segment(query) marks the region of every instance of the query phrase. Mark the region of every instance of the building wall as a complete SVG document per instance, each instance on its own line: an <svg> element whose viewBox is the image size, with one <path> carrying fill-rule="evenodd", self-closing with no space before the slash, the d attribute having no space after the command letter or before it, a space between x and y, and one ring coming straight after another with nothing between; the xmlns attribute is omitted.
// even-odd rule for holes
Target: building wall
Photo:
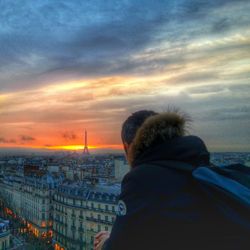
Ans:
<svg viewBox="0 0 250 250"><path fill-rule="evenodd" d="M46 188L32 186L25 183L21 184L14 182L5 182L0 184L0 194L8 208L12 210L15 214L23 218L28 222L27 224L29 229L35 236L40 237L42 236L45 237L49 236L51 234L52 224L52 199L53 191Z"/></svg>
<svg viewBox="0 0 250 250"><path fill-rule="evenodd" d="M98 232L102 230L111 231L113 223L114 222L117 210L116 200L111 202L109 202L102 200L89 200L82 197L71 197L66 194L54 194L54 221L53 226L55 245L56 250L61 248L65 249L76 250L89 250L93 249L93 243L94 235Z"/></svg>
<svg viewBox="0 0 250 250"><path fill-rule="evenodd" d="M47 185L34 185L25 180L25 178L21 181L18 179L14 180L8 178L0 182L0 195L10 212L26 220L28 229L37 237L48 236L53 236L54 249L59 250L93 250L93 240L96 233L102 230L111 231L117 210L118 194L101 191L94 191L95 187L91 188L79 185L83 192L82 196L76 193L72 194L68 192L62 192L57 188L50 189ZM75 192L77 188L73 184L69 184L70 190Z"/></svg>
<svg viewBox="0 0 250 250"><path fill-rule="evenodd" d="M121 181L125 175L129 172L130 168L127 162L126 162L122 159L116 159L115 158L114 163L115 178L117 181Z"/></svg>

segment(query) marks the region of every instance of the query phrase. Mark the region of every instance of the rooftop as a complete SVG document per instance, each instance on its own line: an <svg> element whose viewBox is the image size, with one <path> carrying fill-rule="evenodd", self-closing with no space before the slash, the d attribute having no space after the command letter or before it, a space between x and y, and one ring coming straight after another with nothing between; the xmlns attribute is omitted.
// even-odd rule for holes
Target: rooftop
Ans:
<svg viewBox="0 0 250 250"><path fill-rule="evenodd" d="M71 184L65 184L61 185L58 189L58 194L60 194L64 196L70 196L73 198L78 198L84 200L102 201L117 202L121 187L119 184L101 184L93 186L92 185L88 185L85 183L75 183Z"/></svg>
<svg viewBox="0 0 250 250"><path fill-rule="evenodd" d="M0 218L0 238L8 235L9 233L9 222L8 220L4 220Z"/></svg>

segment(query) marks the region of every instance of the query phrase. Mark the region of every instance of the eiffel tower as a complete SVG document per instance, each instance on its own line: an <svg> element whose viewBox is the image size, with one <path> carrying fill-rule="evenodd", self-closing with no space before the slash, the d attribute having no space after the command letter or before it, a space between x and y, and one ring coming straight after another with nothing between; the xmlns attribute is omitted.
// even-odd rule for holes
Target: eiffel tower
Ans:
<svg viewBox="0 0 250 250"><path fill-rule="evenodd" d="M90 155L88 147L88 141L87 132L85 129L84 147L83 154L85 156Z"/></svg>

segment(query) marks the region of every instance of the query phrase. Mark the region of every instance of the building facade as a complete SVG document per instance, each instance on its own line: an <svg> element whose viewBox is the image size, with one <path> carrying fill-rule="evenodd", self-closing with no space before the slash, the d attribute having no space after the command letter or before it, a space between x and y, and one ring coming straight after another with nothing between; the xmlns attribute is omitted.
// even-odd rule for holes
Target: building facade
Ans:
<svg viewBox="0 0 250 250"><path fill-rule="evenodd" d="M41 177L24 176L17 174L18 175L6 176L1 180L0 185L0 195L6 207L6 213L14 216L14 218L19 217L27 226L27 230L31 232L34 236L44 238L52 238L53 208L53 193L55 189L60 183L60 179L56 179L49 175L45 175Z"/></svg>
<svg viewBox="0 0 250 250"><path fill-rule="evenodd" d="M94 235L98 232L103 230L110 231L114 222L117 210L117 205L120 187L115 185L86 186L80 185L62 185L54 195L54 221L53 226L55 250L62 250L66 249L75 250L92 250L93 248Z"/></svg>
<svg viewBox="0 0 250 250"><path fill-rule="evenodd" d="M13 235L21 233L38 244L48 243L48 246L53 246L55 250L92 250L94 238L95 234L102 230L111 231L116 216L118 199L120 192L120 184L116 184L116 180L110 170L113 166L113 158L102 160L98 160L89 158L88 163L81 165L61 165L57 162L53 162L47 168L41 167L37 167L31 162L25 165L12 166L13 164L7 168L3 165L3 171L0 171L0 201L2 216L11 220L11 228ZM72 170L72 178L67 178L67 174ZM123 174L119 170L119 177Z"/></svg>
<svg viewBox="0 0 250 250"><path fill-rule="evenodd" d="M124 157L122 158L116 158L114 161L114 176L115 180L120 181L122 181L123 177L129 172L130 168L127 162L124 158Z"/></svg>

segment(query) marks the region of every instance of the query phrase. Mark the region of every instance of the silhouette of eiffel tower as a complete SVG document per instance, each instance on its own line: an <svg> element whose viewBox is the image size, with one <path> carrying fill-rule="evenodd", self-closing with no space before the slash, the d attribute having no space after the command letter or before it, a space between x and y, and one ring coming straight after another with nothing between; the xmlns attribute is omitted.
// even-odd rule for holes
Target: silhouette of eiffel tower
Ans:
<svg viewBox="0 0 250 250"><path fill-rule="evenodd" d="M87 132L85 129L84 147L83 154L84 156L89 155L90 155L88 147L88 141Z"/></svg>

